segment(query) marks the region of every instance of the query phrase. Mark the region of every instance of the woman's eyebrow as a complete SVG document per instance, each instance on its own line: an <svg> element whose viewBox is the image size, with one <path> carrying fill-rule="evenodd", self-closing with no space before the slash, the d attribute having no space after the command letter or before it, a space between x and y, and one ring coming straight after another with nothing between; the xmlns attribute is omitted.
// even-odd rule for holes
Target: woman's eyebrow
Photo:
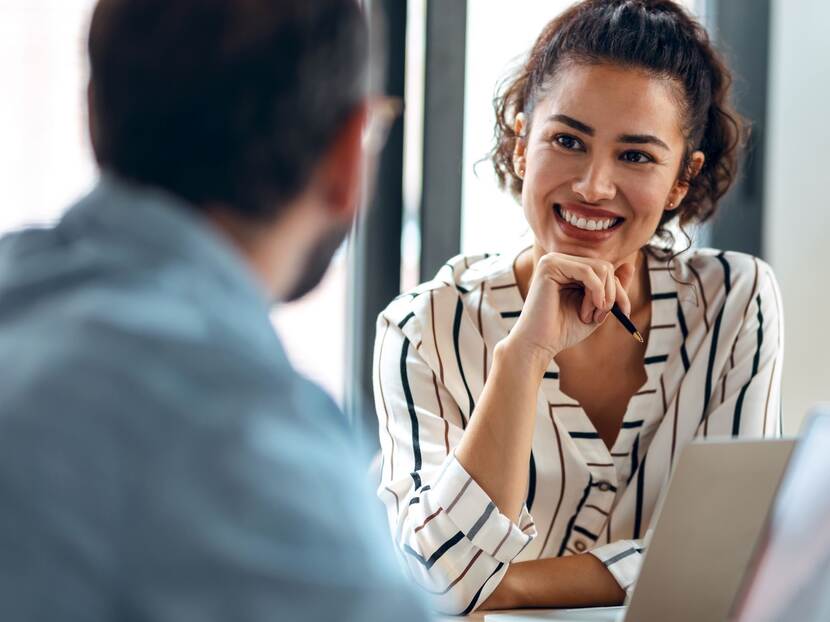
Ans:
<svg viewBox="0 0 830 622"><path fill-rule="evenodd" d="M571 117L563 114L554 114L547 119L550 121L557 121L569 126L587 135L592 136L595 134L595 129Z"/></svg>
<svg viewBox="0 0 830 622"><path fill-rule="evenodd" d="M655 136L651 135L630 135L626 134L618 137L617 141L621 143L638 144L652 144L660 147L669 151L669 148L667 144Z"/></svg>
<svg viewBox="0 0 830 622"><path fill-rule="evenodd" d="M668 144L653 135L643 134L624 134L617 137L617 142L631 144L652 144L660 147L664 149L669 150ZM589 136L595 136L595 129L584 123L567 115L561 114L554 114L547 119L550 121L557 121L566 125Z"/></svg>

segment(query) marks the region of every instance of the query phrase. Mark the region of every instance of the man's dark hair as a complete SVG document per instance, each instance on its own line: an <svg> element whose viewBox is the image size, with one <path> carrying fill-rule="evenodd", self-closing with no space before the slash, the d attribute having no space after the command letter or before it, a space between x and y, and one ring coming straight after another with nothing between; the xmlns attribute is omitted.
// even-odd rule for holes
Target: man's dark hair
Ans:
<svg viewBox="0 0 830 622"><path fill-rule="evenodd" d="M365 97L369 47L366 22L355 0L99 0L92 17L88 46L91 68L94 146L99 165L128 179L166 189L197 208L218 202L249 220L270 219L306 186L314 167L358 103Z"/></svg>

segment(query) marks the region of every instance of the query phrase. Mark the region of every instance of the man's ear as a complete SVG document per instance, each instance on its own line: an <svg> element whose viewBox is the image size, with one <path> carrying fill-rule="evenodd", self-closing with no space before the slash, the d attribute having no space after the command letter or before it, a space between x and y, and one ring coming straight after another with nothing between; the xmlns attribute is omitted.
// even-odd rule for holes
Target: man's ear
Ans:
<svg viewBox="0 0 830 622"><path fill-rule="evenodd" d="M368 111L367 105L363 104L355 108L342 125L323 157L316 173L313 178L323 199L325 209L329 210L332 216L342 219L350 219L355 215L360 201L360 194L363 183L364 165L365 159L362 145L363 131L366 123Z"/></svg>
<svg viewBox="0 0 830 622"><path fill-rule="evenodd" d="M97 117L95 103L95 95L94 84L90 78L87 87L87 117L89 137L93 152L99 164L101 163L100 146L98 136L98 132L96 124Z"/></svg>

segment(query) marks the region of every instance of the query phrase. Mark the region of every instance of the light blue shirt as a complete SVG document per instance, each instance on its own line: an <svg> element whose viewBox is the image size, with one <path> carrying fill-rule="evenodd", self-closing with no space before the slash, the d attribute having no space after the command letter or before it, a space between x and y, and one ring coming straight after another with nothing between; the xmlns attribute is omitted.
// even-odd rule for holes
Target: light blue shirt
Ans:
<svg viewBox="0 0 830 622"><path fill-rule="evenodd" d="M0 240L0 619L10 621L265 621L405 621L426 619L425 607L403 580L345 418L323 391L294 372L270 323L266 296L234 248L198 215L168 195L105 177L92 193L69 210L56 227L22 231Z"/></svg>

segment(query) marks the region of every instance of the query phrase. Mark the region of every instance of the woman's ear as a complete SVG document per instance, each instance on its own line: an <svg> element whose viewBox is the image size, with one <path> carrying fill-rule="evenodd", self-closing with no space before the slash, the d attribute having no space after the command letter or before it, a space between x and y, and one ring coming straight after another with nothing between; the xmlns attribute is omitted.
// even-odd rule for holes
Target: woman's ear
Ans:
<svg viewBox="0 0 830 622"><path fill-rule="evenodd" d="M664 209L670 211L678 208L688 192L690 183L682 179L678 179L670 192ZM697 176L702 168L705 161L705 157L702 151L695 151L691 156L689 165L688 176L684 179L692 180Z"/></svg>
<svg viewBox="0 0 830 622"><path fill-rule="evenodd" d="M520 178L524 177L526 165L526 151L527 143L525 134L526 128L526 117L524 113L517 113L514 123L514 131L516 138L513 155L513 166L516 173Z"/></svg>

